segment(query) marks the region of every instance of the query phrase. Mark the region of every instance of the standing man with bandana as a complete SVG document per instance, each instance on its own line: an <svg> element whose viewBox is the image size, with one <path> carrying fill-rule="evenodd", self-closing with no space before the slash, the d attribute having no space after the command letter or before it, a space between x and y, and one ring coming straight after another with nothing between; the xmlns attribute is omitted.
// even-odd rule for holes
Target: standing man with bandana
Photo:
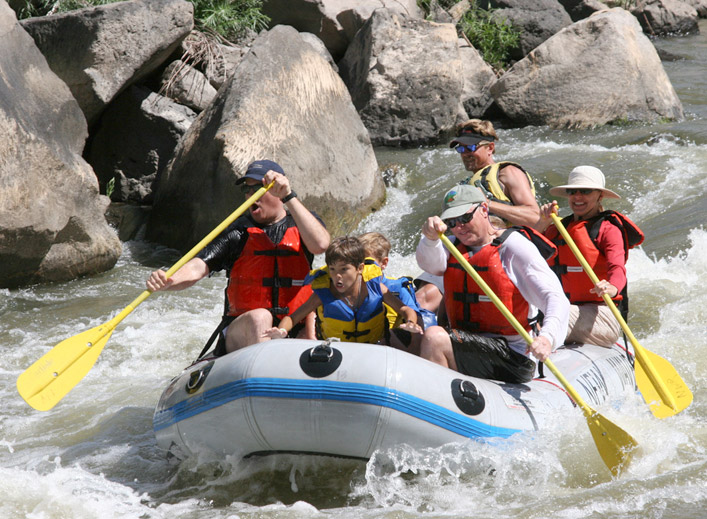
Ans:
<svg viewBox="0 0 707 519"><path fill-rule="evenodd" d="M540 217L540 210L536 200L534 184L529 174L519 165L510 161L495 162L493 156L498 137L491 122L477 119L471 119L460 125L457 131L457 136L449 145L459 152L466 170L474 173L463 182L479 187L485 194L489 202L489 212L499 217L511 225L533 226Z"/></svg>

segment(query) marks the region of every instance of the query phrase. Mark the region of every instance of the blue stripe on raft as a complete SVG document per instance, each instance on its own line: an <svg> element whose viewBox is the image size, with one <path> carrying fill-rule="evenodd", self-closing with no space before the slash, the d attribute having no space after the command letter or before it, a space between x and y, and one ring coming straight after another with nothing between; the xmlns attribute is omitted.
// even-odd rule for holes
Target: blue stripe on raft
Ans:
<svg viewBox="0 0 707 519"><path fill-rule="evenodd" d="M241 398L256 397L315 400L328 400L361 403L389 408L414 417L462 436L471 438L484 437L507 437L521 430L492 426L411 395L388 388L366 384L337 382L324 380L298 380L274 378L252 378L228 383L181 402L167 409L157 412L152 420L155 432L178 422Z"/></svg>

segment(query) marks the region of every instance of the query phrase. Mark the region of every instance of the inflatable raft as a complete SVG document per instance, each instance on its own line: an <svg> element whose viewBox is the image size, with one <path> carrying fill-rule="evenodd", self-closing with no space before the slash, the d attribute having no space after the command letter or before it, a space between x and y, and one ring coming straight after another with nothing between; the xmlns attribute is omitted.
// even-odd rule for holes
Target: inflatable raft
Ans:
<svg viewBox="0 0 707 519"><path fill-rule="evenodd" d="M163 393L155 410L153 424L158 444L180 459L204 451L219 455L243 456L281 452L310 453L367 459L377 450L403 443L416 447L435 447L469 438L505 438L522 431L539 430L573 409L574 404L562 387L547 370L545 378L537 378L526 384L511 384L468 377L394 348L376 345L284 339L257 344L221 357L202 359L173 379ZM555 365L591 407L600 406L635 392L634 371L625 351L618 347L604 348L590 345L560 348L552 357Z"/></svg>

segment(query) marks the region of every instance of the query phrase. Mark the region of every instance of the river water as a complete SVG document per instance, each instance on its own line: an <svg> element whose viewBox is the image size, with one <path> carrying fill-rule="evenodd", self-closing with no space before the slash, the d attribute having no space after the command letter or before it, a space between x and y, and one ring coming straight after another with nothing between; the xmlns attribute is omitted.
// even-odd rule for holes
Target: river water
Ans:
<svg viewBox="0 0 707 519"><path fill-rule="evenodd" d="M677 416L658 421L639 404L598 411L635 437L641 446L641 453L625 474L614 480L601 462L581 413L560 417L555 428L492 445L468 442L430 451L397 450L378 453L370 462L283 456L201 463L197 458L171 465L154 441L151 419L154 407L166 383L195 357L220 316L224 277L215 276L184 292L153 295L118 326L93 369L51 412L34 412L17 394L14 383L22 371L61 340L107 321L142 292L149 271L176 262L178 253L137 240L125 243L125 252L114 269L99 276L66 283L0 291L0 344L3 351L0 376L0 518L268 518L343 517L394 518L690 518L707 517L707 378L707 291L703 281L707 275L707 71L707 23L701 22L702 35L657 41L656 45L684 58L664 65L685 107L686 119L682 122L602 128L585 131L558 131L538 127L500 131L497 160L518 160L538 179L540 199L548 200L548 187L561 182L575 165L591 164L606 172L608 186L624 197L608 206L628 214L648 235L644 245L632 251L627 267L631 299L631 329L644 347L669 360L695 394L693 404ZM376 230L385 233L395 245L389 269L392 274L416 274L413 252L423 219L439 210L441 193L465 175L456 152L443 146L411 150L377 150L379 164L398 171L386 206L350 232Z"/></svg>

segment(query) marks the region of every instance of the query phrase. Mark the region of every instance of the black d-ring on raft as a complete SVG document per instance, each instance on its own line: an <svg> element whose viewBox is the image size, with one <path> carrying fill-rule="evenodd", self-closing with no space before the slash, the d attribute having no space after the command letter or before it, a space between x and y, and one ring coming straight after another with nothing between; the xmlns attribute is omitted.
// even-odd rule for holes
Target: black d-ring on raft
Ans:
<svg viewBox="0 0 707 519"><path fill-rule="evenodd" d="M340 366L343 357L341 351L331 346L331 341L326 341L312 348L305 350L300 357L300 367L304 373L313 378L323 378L335 372Z"/></svg>
<svg viewBox="0 0 707 519"><path fill-rule="evenodd" d="M192 394L196 392L203 384L211 369L214 363L215 362L211 361L201 368L192 372L189 377L189 379L186 384L185 389L188 394Z"/></svg>
<svg viewBox="0 0 707 519"><path fill-rule="evenodd" d="M454 379L451 384L451 390L453 398L458 408L467 415L478 415L485 409L485 400L483 395L471 381L459 379Z"/></svg>

